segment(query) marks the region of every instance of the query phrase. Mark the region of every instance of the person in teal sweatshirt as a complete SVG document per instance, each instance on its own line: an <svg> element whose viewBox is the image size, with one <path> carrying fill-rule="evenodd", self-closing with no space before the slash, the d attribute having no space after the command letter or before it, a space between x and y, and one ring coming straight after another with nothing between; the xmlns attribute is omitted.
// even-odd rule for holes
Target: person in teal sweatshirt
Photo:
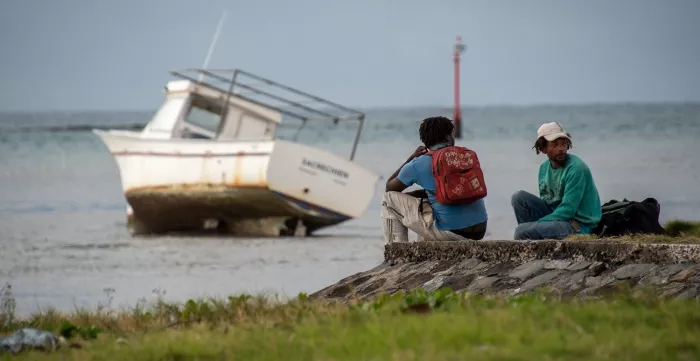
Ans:
<svg viewBox="0 0 700 361"><path fill-rule="evenodd" d="M542 124L538 131L538 136L534 147L537 154L544 153L549 158L541 164L538 175L539 197L522 190L515 193L512 197L511 202L518 225L515 230L514 235L515 240L563 239L572 234L588 234L599 224L601 217L601 204L598 192L589 167L577 156L568 153L572 143L570 134L557 122Z"/></svg>

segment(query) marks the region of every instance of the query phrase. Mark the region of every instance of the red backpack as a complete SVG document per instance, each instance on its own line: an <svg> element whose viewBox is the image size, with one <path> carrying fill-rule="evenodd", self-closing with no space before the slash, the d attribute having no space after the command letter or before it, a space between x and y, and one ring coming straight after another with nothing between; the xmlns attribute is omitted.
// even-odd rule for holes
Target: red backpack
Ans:
<svg viewBox="0 0 700 361"><path fill-rule="evenodd" d="M435 197L437 201L443 204L455 205L460 204L469 204L487 196L487 190L483 173L476 153L466 148L457 146L449 146L434 151L430 151L426 153L432 155L432 168L436 186L436 190Z"/></svg>

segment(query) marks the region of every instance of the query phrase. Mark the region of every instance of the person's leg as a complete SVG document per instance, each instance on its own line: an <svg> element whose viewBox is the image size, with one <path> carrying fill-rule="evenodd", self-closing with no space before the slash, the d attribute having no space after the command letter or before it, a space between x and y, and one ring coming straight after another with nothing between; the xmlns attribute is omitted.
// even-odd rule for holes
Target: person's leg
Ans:
<svg viewBox="0 0 700 361"><path fill-rule="evenodd" d="M481 240L485 235L487 228L487 222L482 222L484 223L477 224L473 226L464 229L449 231L470 240Z"/></svg>
<svg viewBox="0 0 700 361"><path fill-rule="evenodd" d="M408 230L410 229L418 235L418 241L421 241L426 235L426 230L432 223L432 209L427 200L424 200L423 207L419 206L422 200L406 193L396 192L386 192L383 197L382 204L381 215L383 222L384 235L385 243L400 242L408 242Z"/></svg>
<svg viewBox="0 0 700 361"><path fill-rule="evenodd" d="M541 198L522 190L513 194L511 200L511 204L518 224L533 222L538 220L543 217L552 213L552 210Z"/></svg>
<svg viewBox="0 0 700 361"><path fill-rule="evenodd" d="M397 192L387 192L383 195L381 214L383 225L385 243L402 242L408 242L408 230L415 232L418 237L417 241L449 241L464 240L464 238L451 232L439 230L435 227L432 207L427 199L420 199L405 193ZM421 201L423 204L421 208Z"/></svg>
<svg viewBox="0 0 700 361"><path fill-rule="evenodd" d="M514 234L514 240L533 240L552 239L561 240L574 233L574 229L570 223L565 221L549 221L545 222L528 222L519 224L516 228Z"/></svg>
<svg viewBox="0 0 700 361"><path fill-rule="evenodd" d="M486 221L463 230L465 232L458 232L438 229L434 221L434 213L429 201L427 199L423 199L423 205L422 222L415 228L408 227L419 234L419 241L465 241L469 239L474 240L479 240L484 237L486 230Z"/></svg>
<svg viewBox="0 0 700 361"><path fill-rule="evenodd" d="M381 215L385 244L396 242L408 242L408 230L404 223L405 214L409 211L410 205L406 204L405 199L399 196L399 192L386 192L383 196L381 207Z"/></svg>

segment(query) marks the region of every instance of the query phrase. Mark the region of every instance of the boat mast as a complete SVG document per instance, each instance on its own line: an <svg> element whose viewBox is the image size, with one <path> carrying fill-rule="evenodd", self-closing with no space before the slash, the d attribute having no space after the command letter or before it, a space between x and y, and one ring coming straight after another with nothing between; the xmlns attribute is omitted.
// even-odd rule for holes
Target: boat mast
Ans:
<svg viewBox="0 0 700 361"><path fill-rule="evenodd" d="M461 36L458 35L456 43L454 49L454 89L455 105L454 112L455 138L459 140L462 136L461 118L460 101L459 93L460 89L459 82L459 73L460 55L466 50L466 46L462 44L461 40Z"/></svg>
<svg viewBox="0 0 700 361"><path fill-rule="evenodd" d="M220 19L216 29L206 57L203 65L202 69L206 70L207 67L213 53L214 48L217 41L218 41L218 37L225 18L227 14L227 10L224 11ZM204 80L205 74L203 71L200 75L199 80L201 82Z"/></svg>

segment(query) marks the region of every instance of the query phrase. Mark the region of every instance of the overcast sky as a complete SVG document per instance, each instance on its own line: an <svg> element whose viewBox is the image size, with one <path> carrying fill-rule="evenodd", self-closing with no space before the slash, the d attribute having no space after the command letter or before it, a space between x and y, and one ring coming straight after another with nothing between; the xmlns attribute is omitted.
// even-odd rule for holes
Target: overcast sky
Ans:
<svg viewBox="0 0 700 361"><path fill-rule="evenodd" d="M448 105L452 104L452 50L456 34L461 34L468 47L462 63L462 102L466 105L648 101L700 101L700 0L552 0L548 1L382 0L201 0L126 0L110 1L80 0L0 0L0 110L149 110L159 105L170 68L201 67L223 9L229 10L210 67L238 67L352 106L397 106Z"/></svg>

